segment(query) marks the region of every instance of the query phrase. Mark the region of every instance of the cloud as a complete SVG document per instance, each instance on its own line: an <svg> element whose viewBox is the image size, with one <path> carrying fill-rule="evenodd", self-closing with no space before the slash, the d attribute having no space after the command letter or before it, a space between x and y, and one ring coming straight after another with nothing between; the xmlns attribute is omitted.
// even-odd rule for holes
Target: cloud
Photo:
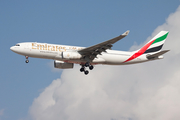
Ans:
<svg viewBox="0 0 180 120"><path fill-rule="evenodd" d="M180 69L179 65L180 57L180 47L179 49L180 41L180 33L179 35L180 27L180 5L175 13L170 14L165 23L155 29L151 36L147 40L151 38L161 30L168 30L169 34L167 40L165 44L164 49L170 49L171 51L163 56L165 56L165 59L140 64L123 66L95 66L95 69L87 76L79 72L79 66L75 66L75 68L70 70L64 70L60 78L53 81L33 102L29 110L29 114L33 120L51 120L49 119L58 120L145 120L161 120L180 119L180 113L179 115L180 107ZM134 48L139 46L135 45Z"/></svg>
<svg viewBox="0 0 180 120"><path fill-rule="evenodd" d="M1 109L0 112L0 117L4 115L4 109Z"/></svg>

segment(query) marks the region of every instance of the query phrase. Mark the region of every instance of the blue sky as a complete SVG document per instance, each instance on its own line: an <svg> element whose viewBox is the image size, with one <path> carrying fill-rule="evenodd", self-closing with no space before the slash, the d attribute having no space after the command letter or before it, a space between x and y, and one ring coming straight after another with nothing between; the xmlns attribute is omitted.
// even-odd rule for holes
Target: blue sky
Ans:
<svg viewBox="0 0 180 120"><path fill-rule="evenodd" d="M29 1L19 0L15 1L11 0L0 0L0 41L1 45L0 70L0 111L4 111L0 115L0 120L12 120L25 119L28 115L29 108L32 104L34 99L55 79L60 78L62 71L53 71L53 60L49 60L30 58L29 64L25 64L25 57L13 53L9 48L19 42L42 42L59 44L81 46L87 47L99 43L117 36L130 29L130 34L124 39L114 45L113 49L120 50L129 50L132 45L143 43L152 33L156 28L164 23L170 14L176 11L180 3L180 0L156 0L146 1L142 0L136 1L121 1L117 0L111 1L106 0L86 1L81 0L75 1L61 1L55 0L53 1L43 0L38 1L34 0Z"/></svg>

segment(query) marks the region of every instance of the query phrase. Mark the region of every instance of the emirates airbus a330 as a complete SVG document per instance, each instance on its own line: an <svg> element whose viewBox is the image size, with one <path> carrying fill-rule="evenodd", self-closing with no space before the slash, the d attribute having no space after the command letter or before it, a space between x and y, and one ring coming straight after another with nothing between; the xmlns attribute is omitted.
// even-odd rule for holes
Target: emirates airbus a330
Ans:
<svg viewBox="0 0 180 120"><path fill-rule="evenodd" d="M111 50L113 44L128 35L129 31L126 31L126 32L119 36L104 42L88 47L80 47L74 46L60 45L44 43L31 42L27 42L19 43L14 46L13 45L10 49L14 52L21 55L25 56L26 60L25 62L27 63L29 62L28 57L40 58L49 59L53 59L54 61L54 67L57 68L64 69L73 68L74 64L80 64L81 66L80 71L86 75L90 72L86 69L88 68L91 70L95 67L93 66L98 64L113 65L122 65L138 63L145 62L153 60L161 59L163 58L163 54L169 51L170 50L161 50L169 32L167 31L162 31L160 32L146 44L141 48L138 50L130 52L128 51L123 51Z"/></svg>

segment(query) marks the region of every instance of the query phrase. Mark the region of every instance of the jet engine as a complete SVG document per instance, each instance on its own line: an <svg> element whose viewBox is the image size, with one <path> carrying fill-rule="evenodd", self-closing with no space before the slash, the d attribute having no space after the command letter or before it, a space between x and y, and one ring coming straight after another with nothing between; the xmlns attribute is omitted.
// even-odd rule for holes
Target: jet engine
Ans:
<svg viewBox="0 0 180 120"><path fill-rule="evenodd" d="M74 52L70 51L72 52L67 51L62 53L62 58L65 59L79 59L83 56L77 52Z"/></svg>
<svg viewBox="0 0 180 120"><path fill-rule="evenodd" d="M54 67L57 68L62 69L66 69L73 68L74 64L72 63L68 63L61 61L59 61L55 60L54 63Z"/></svg>

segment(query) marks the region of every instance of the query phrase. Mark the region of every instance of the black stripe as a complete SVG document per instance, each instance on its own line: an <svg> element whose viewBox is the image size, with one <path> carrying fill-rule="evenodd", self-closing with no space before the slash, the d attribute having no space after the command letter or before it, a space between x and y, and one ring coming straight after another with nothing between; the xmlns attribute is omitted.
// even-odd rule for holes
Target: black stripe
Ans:
<svg viewBox="0 0 180 120"><path fill-rule="evenodd" d="M147 53L159 51L163 46L163 43L162 45L148 49L144 52L144 54Z"/></svg>

